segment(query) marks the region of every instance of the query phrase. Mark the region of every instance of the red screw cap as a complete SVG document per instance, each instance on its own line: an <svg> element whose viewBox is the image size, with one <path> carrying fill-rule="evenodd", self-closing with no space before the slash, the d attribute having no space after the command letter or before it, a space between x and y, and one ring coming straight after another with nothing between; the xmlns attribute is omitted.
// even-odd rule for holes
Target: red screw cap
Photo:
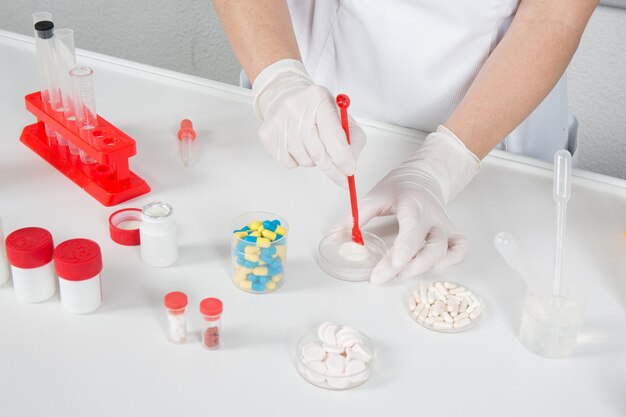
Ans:
<svg viewBox="0 0 626 417"><path fill-rule="evenodd" d="M218 316L222 313L223 309L223 305L222 301L216 298L204 298L200 303L200 311L202 315L207 316Z"/></svg>
<svg viewBox="0 0 626 417"><path fill-rule="evenodd" d="M30 227L17 230L8 235L5 241L7 258L11 265L19 268L30 269L39 267L47 264L52 260L54 249L52 235L45 229L37 227Z"/></svg>
<svg viewBox="0 0 626 417"><path fill-rule="evenodd" d="M82 281L93 277L99 274L102 269L102 260L100 248L98 244L92 240L80 238L68 240L58 245L54 251L55 269L58 276L66 280L75 281Z"/></svg>
<svg viewBox="0 0 626 417"><path fill-rule="evenodd" d="M186 307L188 303L188 299L186 293L177 291L167 293L164 297L164 304L167 309L172 310L180 310Z"/></svg>

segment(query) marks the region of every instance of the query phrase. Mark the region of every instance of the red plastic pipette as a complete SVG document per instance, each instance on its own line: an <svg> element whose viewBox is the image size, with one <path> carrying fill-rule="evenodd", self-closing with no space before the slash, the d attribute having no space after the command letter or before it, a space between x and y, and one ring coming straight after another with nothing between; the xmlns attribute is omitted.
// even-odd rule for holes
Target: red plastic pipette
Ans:
<svg viewBox="0 0 626 417"><path fill-rule="evenodd" d="M358 207L354 175L348 177L349 191L353 220L352 237L352 241L360 245L364 245L362 234L359 226ZM348 142L350 145L350 139L348 118L347 109L350 105L350 101L348 96L344 94L339 94L336 98L336 102L340 109L341 123Z"/></svg>

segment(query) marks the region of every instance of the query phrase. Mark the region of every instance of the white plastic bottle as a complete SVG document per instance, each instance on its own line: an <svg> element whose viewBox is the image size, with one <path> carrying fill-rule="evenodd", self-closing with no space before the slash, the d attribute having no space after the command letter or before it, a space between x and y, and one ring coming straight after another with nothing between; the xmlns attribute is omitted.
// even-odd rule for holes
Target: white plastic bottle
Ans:
<svg viewBox="0 0 626 417"><path fill-rule="evenodd" d="M10 266L7 259L6 254L4 237L3 230L2 221L0 218L0 285L2 285L8 281L10 277Z"/></svg>
<svg viewBox="0 0 626 417"><path fill-rule="evenodd" d="M59 286L62 306L68 311L77 314L87 314L97 309L102 303L101 280L100 275L102 268L102 258L99 245L92 240L79 238L68 240L58 245L54 252L54 266L59 279Z"/></svg>
<svg viewBox="0 0 626 417"><path fill-rule="evenodd" d="M6 237L6 252L11 268L14 290L17 298L25 302L34 303L43 301L51 297L56 291L56 278L52 261L54 248L52 236L46 229L35 227L27 227L13 232Z"/></svg>
<svg viewBox="0 0 626 417"><path fill-rule="evenodd" d="M176 260L178 255L177 228L173 218L173 208L169 204L161 202L153 202L146 205L142 208L142 221L140 227L140 252L142 260L149 265L157 267L165 267L173 264Z"/></svg>

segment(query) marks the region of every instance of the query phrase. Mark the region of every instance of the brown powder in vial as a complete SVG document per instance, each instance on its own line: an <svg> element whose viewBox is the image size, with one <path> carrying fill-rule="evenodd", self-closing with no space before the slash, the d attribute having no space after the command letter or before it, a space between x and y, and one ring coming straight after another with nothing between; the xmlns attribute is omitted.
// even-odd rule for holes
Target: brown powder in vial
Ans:
<svg viewBox="0 0 626 417"><path fill-rule="evenodd" d="M210 349L214 349L219 347L219 340L220 336L218 327L209 327L204 331L203 338L203 342L204 346Z"/></svg>

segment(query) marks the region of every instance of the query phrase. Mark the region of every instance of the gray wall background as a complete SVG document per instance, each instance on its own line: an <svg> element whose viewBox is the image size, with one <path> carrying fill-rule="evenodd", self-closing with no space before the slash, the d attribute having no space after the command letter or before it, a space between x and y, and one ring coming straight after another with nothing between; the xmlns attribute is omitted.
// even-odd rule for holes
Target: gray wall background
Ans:
<svg viewBox="0 0 626 417"><path fill-rule="evenodd" d="M64 0L0 0L0 28L32 36L31 13L35 11L51 11L57 27L69 27L75 30L77 47L148 64L233 84L238 82L239 66L230 48L209 0L118 0L96 1ZM579 119L581 131L580 154L580 167L588 170L626 179L626 10L600 6L594 14L569 71L569 87L570 107Z"/></svg>

